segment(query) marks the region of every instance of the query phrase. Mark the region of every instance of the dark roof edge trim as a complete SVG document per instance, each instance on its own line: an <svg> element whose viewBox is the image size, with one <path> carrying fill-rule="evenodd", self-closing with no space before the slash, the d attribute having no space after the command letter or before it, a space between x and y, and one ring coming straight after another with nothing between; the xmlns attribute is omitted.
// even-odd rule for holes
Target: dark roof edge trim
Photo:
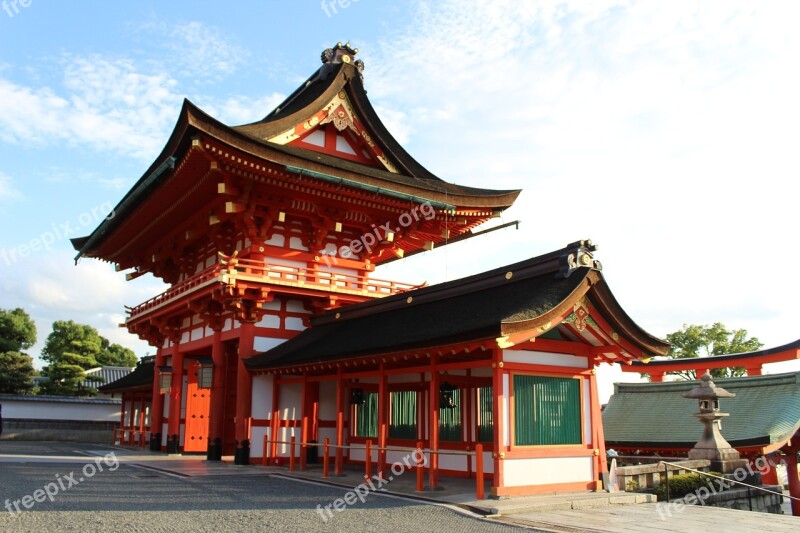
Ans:
<svg viewBox="0 0 800 533"><path fill-rule="evenodd" d="M141 185L137 185L134 191L124 199L122 203L118 205L112 213L119 211L123 212L156 180L167 171L175 168L176 160L175 156L169 156L147 177ZM104 233L104 228L116 217L112 216L111 218L106 218L90 236L87 241L83 244L74 259L76 264L78 261Z"/></svg>
<svg viewBox="0 0 800 533"><path fill-rule="evenodd" d="M426 199L420 197L383 188L364 184L351 180L334 176L316 171L309 170L294 166L287 165L283 168L290 172L311 177L338 184L344 185L401 199L416 202L422 204L426 203L432 206L452 212L456 210L456 206Z"/></svg>

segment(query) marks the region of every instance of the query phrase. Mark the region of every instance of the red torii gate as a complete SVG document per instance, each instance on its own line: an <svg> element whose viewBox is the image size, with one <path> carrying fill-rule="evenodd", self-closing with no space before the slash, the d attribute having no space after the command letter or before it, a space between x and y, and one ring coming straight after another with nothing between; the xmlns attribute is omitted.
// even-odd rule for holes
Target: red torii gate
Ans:
<svg viewBox="0 0 800 533"><path fill-rule="evenodd" d="M630 362L626 365L620 365L623 372L646 373L650 375L653 382L662 382L666 373L679 371L694 370L698 378L712 369L734 367L745 367L748 376L762 375L763 365L766 364L800 359L800 339L782 346L750 352L707 357L652 360L648 362L634 361Z"/></svg>
<svg viewBox="0 0 800 533"><path fill-rule="evenodd" d="M750 352L708 357L667 359L668 360L652 360L647 362L635 361L627 361L627 365L619 364L623 372L646 373L650 375L653 382L662 382L665 374L669 372L695 370L698 377L716 368L745 367L748 376L757 376L762 374L764 364L781 362L800 359L800 339L787 344L772 348ZM776 447L784 452L784 458L786 462L790 493L792 497L800 498L800 475L798 475L798 454L800 450L800 431L794 437ZM792 512L794 516L800 516L800 502L792 500ZM777 478L773 470L768 477L770 482L777 483Z"/></svg>

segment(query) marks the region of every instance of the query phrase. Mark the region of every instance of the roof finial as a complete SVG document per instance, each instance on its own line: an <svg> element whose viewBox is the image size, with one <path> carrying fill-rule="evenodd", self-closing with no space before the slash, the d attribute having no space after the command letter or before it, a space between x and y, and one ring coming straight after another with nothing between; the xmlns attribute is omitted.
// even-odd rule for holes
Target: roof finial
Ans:
<svg viewBox="0 0 800 533"><path fill-rule="evenodd" d="M323 51L321 55L321 60L323 64L336 64L340 63L353 64L359 72L364 71L364 65L363 61L354 59L354 57L358 52L358 48L353 48L349 42L343 44L339 41L333 48L329 48Z"/></svg>

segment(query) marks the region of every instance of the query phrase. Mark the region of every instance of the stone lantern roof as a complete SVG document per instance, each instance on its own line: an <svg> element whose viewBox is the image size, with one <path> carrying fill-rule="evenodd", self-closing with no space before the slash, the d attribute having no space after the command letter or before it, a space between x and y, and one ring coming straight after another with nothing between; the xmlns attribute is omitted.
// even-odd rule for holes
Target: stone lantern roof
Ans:
<svg viewBox="0 0 800 533"><path fill-rule="evenodd" d="M683 395L684 398L695 399L707 399L732 398L737 395L729 392L723 388L715 385L709 373L705 373L701 379L701 383L686 394Z"/></svg>

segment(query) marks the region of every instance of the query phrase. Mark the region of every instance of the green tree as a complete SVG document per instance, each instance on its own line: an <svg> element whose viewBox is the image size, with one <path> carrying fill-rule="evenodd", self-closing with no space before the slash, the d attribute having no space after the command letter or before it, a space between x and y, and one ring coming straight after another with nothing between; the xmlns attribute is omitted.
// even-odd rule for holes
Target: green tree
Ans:
<svg viewBox="0 0 800 533"><path fill-rule="evenodd" d="M103 344L103 351L98 355L97 360L101 366L111 366L134 367L137 363L137 358L133 350L115 343L110 345L108 339L102 338Z"/></svg>
<svg viewBox="0 0 800 533"><path fill-rule="evenodd" d="M28 314L22 308L17 308L13 310L0 309L0 352L17 352L28 349L36 343L36 328L35 324Z"/></svg>
<svg viewBox="0 0 800 533"><path fill-rule="evenodd" d="M0 393L25 394L31 393L34 387L33 378L35 374L31 358L22 352L35 344L36 340L36 328L35 324L28 314L21 308L10 310L0 309Z"/></svg>
<svg viewBox="0 0 800 533"><path fill-rule="evenodd" d="M0 352L0 393L19 394L32 394L34 387L33 378L35 374L32 358L25 354L14 351L7 351L5 352Z"/></svg>
<svg viewBox="0 0 800 533"><path fill-rule="evenodd" d="M710 357L758 350L764 346L756 337L749 337L746 329L729 330L723 323L715 323L711 325L684 325L680 330L667 335L667 339L672 345L668 356L674 358L687 358ZM718 378L743 376L746 372L744 367L729 367L727 368L711 369L712 377ZM684 379L699 379L694 370L687 370L678 372L669 372L670 375L677 375Z"/></svg>
<svg viewBox="0 0 800 533"><path fill-rule="evenodd" d="M91 394L95 391L84 387L80 384L87 380L95 382L94 386L102 385L100 378L88 378L84 375L86 370L106 365L119 366L135 366L136 356L132 351L117 344L112 344L93 327L71 321L56 321L53 325L53 330L48 337L41 355L41 359L49 364L43 369L43 375L49 378L41 387L41 392L45 394L70 395Z"/></svg>

